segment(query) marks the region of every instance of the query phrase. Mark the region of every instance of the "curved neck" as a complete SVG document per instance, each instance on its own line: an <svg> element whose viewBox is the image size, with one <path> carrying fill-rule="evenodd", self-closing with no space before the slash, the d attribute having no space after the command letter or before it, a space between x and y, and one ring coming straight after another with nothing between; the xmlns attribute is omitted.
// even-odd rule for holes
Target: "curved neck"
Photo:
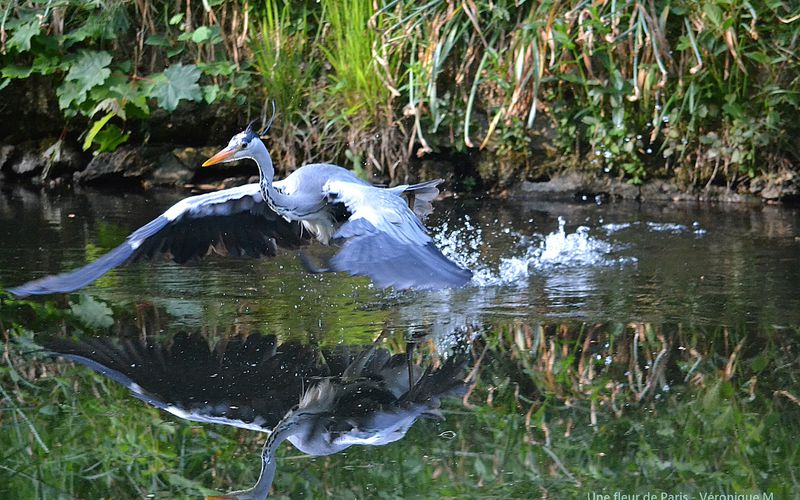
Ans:
<svg viewBox="0 0 800 500"><path fill-rule="evenodd" d="M292 435L299 432L298 425L305 423L309 416L307 413L298 413L296 409L292 409L275 425L262 450L262 466L260 474L256 484L247 493L252 494L253 498L262 498L266 497L271 487L276 471L275 454L279 445Z"/></svg>
<svg viewBox="0 0 800 500"><path fill-rule="evenodd" d="M273 161L266 147L260 139L256 139L257 143L252 158L256 163L259 169L260 186L263 197L272 208L282 214L291 209L293 203L290 197L276 190L273 185L274 173L275 173Z"/></svg>

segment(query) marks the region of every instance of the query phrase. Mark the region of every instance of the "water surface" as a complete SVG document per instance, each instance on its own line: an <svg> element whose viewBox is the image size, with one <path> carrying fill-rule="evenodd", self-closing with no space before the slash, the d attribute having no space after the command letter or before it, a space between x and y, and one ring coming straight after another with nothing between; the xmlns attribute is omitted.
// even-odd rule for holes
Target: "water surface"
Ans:
<svg viewBox="0 0 800 500"><path fill-rule="evenodd" d="M292 252L261 261L212 257L186 267L167 263L132 265L112 272L79 294L56 298L55 307L82 315L96 304L107 305L112 328L58 322L35 328L17 306L4 310L6 321L22 324L18 335L133 336L166 342L180 332L198 333L213 347L226 339L260 333L311 345L368 345L382 334L397 353L411 340L434 354L463 339L472 341L474 387L462 400L447 401L444 423L418 422L404 440L381 447L354 447L328 458L309 458L285 444L280 456L274 492L287 495L420 496L529 496L625 492L791 492L798 472L796 452L785 426L797 426L800 253L800 211L792 208L677 204L510 202L459 197L439 202L427 223L446 255L476 271L474 281L464 289L434 292L375 290L368 280L335 274L308 275ZM84 368L12 351L2 372L6 418L0 422L11 430L3 471L33 496L72 495L193 495L248 486L257 476L260 433L185 421L129 399L124 389ZM87 190L56 195L16 188L0 194L0 285L9 286L79 265L97 257L186 194L171 192L129 193ZM122 474L110 464L125 457L119 446L155 463ZM83 482L97 473L108 480L93 487ZM64 432L50 434L55 420ZM95 423L88 425L79 415L90 415ZM114 426L130 429L123 438Z"/></svg>

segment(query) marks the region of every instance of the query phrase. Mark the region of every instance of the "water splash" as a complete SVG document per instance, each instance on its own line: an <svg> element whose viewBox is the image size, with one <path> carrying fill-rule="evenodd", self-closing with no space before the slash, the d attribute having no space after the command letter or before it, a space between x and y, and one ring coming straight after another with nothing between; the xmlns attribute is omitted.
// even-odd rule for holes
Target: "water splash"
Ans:
<svg viewBox="0 0 800 500"><path fill-rule="evenodd" d="M558 230L544 236L528 238L518 234L514 234L518 239L518 246L525 247L526 251L522 256L501 257L496 270L480 261L480 250L483 244L483 232L465 216L464 223L457 229L450 231L447 223L443 224L435 235L436 243L446 256L461 265L474 271L473 283L480 287L513 284L519 286L526 286L530 275L537 272L545 273L557 268L594 267L631 264L637 262L634 257L613 258L609 255L615 250L611 243L593 237L589 234L590 228L583 226L578 227L574 233L566 234L566 220L560 216Z"/></svg>

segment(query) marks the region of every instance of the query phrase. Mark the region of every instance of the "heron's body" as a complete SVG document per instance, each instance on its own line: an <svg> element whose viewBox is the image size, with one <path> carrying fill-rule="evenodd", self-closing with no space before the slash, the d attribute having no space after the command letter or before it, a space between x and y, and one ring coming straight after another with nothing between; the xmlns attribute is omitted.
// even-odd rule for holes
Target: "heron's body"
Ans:
<svg viewBox="0 0 800 500"><path fill-rule="evenodd" d="M76 270L31 281L8 291L18 296L68 292L84 287L115 267L130 262L160 258L182 262L202 257L210 253L239 256L275 256L278 247L297 248L312 236L324 244L335 243L342 247L323 270L369 276L378 287L434 289L462 286L471 279L472 273L449 260L437 249L420 220L432 210L431 202L438 194L438 180L389 188L374 187L345 169L332 164L311 164L303 166L281 181L273 182L274 168L271 157L260 139L250 128L232 138L228 146L207 161L204 165L250 158L259 167L259 183L186 198L175 204L160 216L131 234L126 241L97 260ZM412 209L403 195L413 196Z"/></svg>

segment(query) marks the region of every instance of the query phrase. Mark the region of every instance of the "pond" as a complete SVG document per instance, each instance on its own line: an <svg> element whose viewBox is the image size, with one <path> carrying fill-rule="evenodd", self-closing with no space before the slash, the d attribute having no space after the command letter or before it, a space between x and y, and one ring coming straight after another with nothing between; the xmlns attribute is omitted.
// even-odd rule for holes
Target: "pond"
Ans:
<svg viewBox="0 0 800 500"><path fill-rule="evenodd" d="M371 394L373 385L352 387L381 375L400 405L425 391L427 401L381 437L349 437L354 445L327 456L309 456L298 436L277 447L272 495L290 497L550 497L655 494L660 498L698 498L707 494L773 494L780 499L800 490L800 459L793 433L800 423L800 292L800 210L795 208L623 203L504 201L459 197L439 201L427 223L444 254L475 271L472 283L461 289L428 292L377 290L366 279L334 274L307 274L295 253L283 252L273 259L208 258L192 265L136 264L113 271L79 293L2 305L6 343L1 369L0 490L4 497L193 497L249 487L258 479L265 434L255 429L274 426L309 385L332 393ZM0 194L0 284L4 288L92 261L186 194L168 192L139 193L85 190L54 195L15 187ZM256 424L256 401L276 402ZM330 420L358 427L345 409ZM37 348L63 353L78 364L43 355ZM224 419L247 423L245 430L219 424ZM279 355L302 351L285 363Z"/></svg>

